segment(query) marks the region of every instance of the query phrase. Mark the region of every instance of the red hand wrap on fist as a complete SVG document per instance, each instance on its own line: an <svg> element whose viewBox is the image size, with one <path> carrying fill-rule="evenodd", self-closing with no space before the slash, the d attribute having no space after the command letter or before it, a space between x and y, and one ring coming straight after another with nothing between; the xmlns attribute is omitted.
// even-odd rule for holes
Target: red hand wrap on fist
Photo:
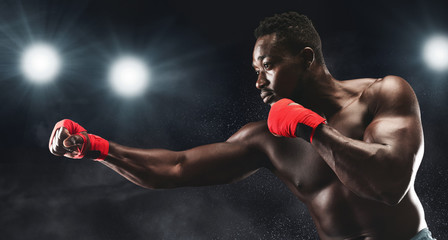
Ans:
<svg viewBox="0 0 448 240"><path fill-rule="evenodd" d="M79 154L73 157L79 159L84 157L87 155L97 160L104 160L107 156L109 149L109 142L106 140L96 135L91 134L87 134L87 130L77 123L69 119L65 119L58 122L55 126L53 130L50 138L49 147L51 149L55 137L56 131L62 127L66 128L70 135L77 135L83 138L83 143L81 149L78 149ZM90 142L90 145L87 150L88 142Z"/></svg>
<svg viewBox="0 0 448 240"><path fill-rule="evenodd" d="M88 151L97 151L99 152L99 156L94 158L96 159L94 160L103 160L107 157L109 149L109 142L106 140L96 135L92 134L88 134L88 135L90 142L90 150Z"/></svg>
<svg viewBox="0 0 448 240"><path fill-rule="evenodd" d="M268 127L271 133L282 136L287 137L297 137L297 128L299 124L303 124L311 128L311 132L309 136L303 137L311 142L314 134L315 129L322 123L326 123L325 119L316 113L309 109L305 108L301 105L295 104L290 105L293 101L289 99L284 98L273 104L269 113L268 120Z"/></svg>

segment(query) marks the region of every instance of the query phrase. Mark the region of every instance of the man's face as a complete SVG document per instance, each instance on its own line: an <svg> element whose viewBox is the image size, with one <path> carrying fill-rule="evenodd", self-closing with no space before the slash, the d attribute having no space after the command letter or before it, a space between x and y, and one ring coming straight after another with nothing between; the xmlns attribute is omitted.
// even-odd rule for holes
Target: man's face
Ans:
<svg viewBox="0 0 448 240"><path fill-rule="evenodd" d="M275 33L258 38L255 44L253 55L253 66L258 76L256 87L261 90L261 97L266 104L272 104L282 98L293 98L293 94L296 90L300 82L304 70L303 67L303 61L299 55L293 55L289 53L283 48L277 44L277 39Z"/></svg>

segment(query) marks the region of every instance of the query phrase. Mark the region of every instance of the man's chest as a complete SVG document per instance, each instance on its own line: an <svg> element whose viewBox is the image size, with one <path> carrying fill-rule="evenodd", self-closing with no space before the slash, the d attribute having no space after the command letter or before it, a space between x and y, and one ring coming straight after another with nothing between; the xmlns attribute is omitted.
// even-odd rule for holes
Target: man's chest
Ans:
<svg viewBox="0 0 448 240"><path fill-rule="evenodd" d="M276 169L276 174L297 194L305 197L323 189L332 184L339 183L338 179L334 173L326 163L315 150L311 144L301 139L282 139L273 150L271 158ZM348 106L327 119L329 125L337 130L344 136L354 139L362 140L365 130L372 118L369 113L366 105L358 101L354 101Z"/></svg>
<svg viewBox="0 0 448 240"><path fill-rule="evenodd" d="M357 100L352 103L348 106L327 119L329 125L339 131L343 135L350 138L359 140L363 139L364 132L369 123L372 121L373 115L369 112L367 104Z"/></svg>

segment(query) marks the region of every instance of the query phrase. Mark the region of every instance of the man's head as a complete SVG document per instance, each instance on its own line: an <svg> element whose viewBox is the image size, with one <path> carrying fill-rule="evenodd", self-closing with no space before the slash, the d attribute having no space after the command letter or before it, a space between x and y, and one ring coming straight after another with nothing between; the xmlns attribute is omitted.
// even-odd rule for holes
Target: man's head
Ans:
<svg viewBox="0 0 448 240"><path fill-rule="evenodd" d="M260 22L259 26L255 29L254 34L257 39L265 35L276 34L277 38L277 44L285 47L287 51L294 55L298 54L304 47L309 47L314 50L315 57L315 61L322 64L324 62L320 37L318 33L315 29L311 21L304 15L293 12L286 12L288 13L277 14L271 17L266 18Z"/></svg>
<svg viewBox="0 0 448 240"><path fill-rule="evenodd" d="M295 13L285 13L263 20L255 31L255 35L257 38L254 48L252 65L258 75L256 87L261 90L261 96L264 102L268 104L272 104L281 98L289 98L297 101L301 100L304 96L313 86L312 82L315 77L315 73L324 66L321 50L321 45L319 36L308 18L302 15Z"/></svg>

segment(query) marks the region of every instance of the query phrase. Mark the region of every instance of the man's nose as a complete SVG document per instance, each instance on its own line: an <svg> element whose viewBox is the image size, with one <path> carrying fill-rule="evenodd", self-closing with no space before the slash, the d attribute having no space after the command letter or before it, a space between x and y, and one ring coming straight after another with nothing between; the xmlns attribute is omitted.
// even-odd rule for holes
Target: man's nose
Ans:
<svg viewBox="0 0 448 240"><path fill-rule="evenodd" d="M256 88L261 90L262 89L268 86L269 85L269 81L266 78L264 73L262 72L260 72L257 79L256 84Z"/></svg>

